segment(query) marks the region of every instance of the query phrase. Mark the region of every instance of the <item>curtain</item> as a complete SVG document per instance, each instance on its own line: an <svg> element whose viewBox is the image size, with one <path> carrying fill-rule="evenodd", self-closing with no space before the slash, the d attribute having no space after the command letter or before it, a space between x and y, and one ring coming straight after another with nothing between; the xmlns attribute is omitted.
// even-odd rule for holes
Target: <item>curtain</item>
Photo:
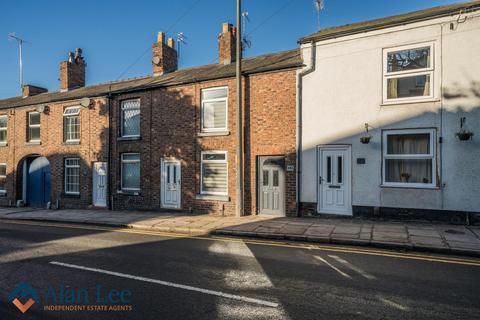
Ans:
<svg viewBox="0 0 480 320"><path fill-rule="evenodd" d="M430 94L430 75L426 75L425 78L425 85L423 95L425 96L429 96ZM429 63L428 61L427 63Z"/></svg>
<svg viewBox="0 0 480 320"><path fill-rule="evenodd" d="M388 79L387 82L387 98L390 99L394 99L398 97L398 79Z"/></svg>

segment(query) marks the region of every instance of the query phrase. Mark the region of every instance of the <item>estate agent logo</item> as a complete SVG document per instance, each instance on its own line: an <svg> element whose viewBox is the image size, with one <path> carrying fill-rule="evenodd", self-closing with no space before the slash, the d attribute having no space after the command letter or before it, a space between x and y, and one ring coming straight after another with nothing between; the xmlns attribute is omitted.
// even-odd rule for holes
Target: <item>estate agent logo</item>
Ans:
<svg viewBox="0 0 480 320"><path fill-rule="evenodd" d="M39 300L38 295L35 290L30 287L26 282L21 282L17 288L12 291L8 297L8 300L12 302L22 313L26 313L34 303Z"/></svg>

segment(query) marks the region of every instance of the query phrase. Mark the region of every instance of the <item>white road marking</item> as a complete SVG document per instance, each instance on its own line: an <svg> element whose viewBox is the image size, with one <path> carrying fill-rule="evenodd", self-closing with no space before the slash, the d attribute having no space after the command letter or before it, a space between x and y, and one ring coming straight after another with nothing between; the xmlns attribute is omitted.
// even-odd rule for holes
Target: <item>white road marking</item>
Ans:
<svg viewBox="0 0 480 320"><path fill-rule="evenodd" d="M317 259L321 261L343 276L347 278L351 279L351 276L334 266L324 259L318 256L313 256Z"/></svg>
<svg viewBox="0 0 480 320"><path fill-rule="evenodd" d="M377 278L374 276L369 274L360 268L339 257L335 255L327 255L330 257L354 271L358 273L364 277L370 280L374 280Z"/></svg>
<svg viewBox="0 0 480 320"><path fill-rule="evenodd" d="M243 296L226 293L218 291L211 290L185 285L155 279L138 276L106 270L65 263L55 261L51 261L50 264L76 269L100 273L140 281L158 284L161 285L173 287L186 290L193 291L216 296L252 303L266 306L275 308L279 306L277 303Z"/></svg>
<svg viewBox="0 0 480 320"><path fill-rule="evenodd" d="M411 309L407 307L392 301L384 298L383 297L379 297L379 300L385 303L385 304L397 309L404 311L408 311Z"/></svg>

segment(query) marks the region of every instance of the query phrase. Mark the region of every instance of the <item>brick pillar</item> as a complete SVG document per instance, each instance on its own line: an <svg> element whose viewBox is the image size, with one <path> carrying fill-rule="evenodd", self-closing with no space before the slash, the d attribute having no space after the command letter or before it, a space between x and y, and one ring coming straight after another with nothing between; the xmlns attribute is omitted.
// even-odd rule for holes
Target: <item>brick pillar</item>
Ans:
<svg viewBox="0 0 480 320"><path fill-rule="evenodd" d="M227 23L223 23L222 33L219 34L218 39L218 46L219 64L229 64L235 61L236 49L236 29L231 23L225 22Z"/></svg>
<svg viewBox="0 0 480 320"><path fill-rule="evenodd" d="M157 42L152 45L152 49L153 57L152 59L153 71L154 76L156 76L171 72L176 71L178 67L177 55L177 51L175 49L175 43L173 38L169 38L167 44L165 44L165 34L162 32L158 32Z"/></svg>

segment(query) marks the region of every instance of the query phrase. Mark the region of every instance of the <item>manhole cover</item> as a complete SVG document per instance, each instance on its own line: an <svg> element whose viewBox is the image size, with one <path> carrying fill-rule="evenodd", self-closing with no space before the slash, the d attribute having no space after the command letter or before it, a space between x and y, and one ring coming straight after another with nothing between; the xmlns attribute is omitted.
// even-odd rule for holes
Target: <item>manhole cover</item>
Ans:
<svg viewBox="0 0 480 320"><path fill-rule="evenodd" d="M461 235L465 234L464 232L456 230L449 229L444 231L446 232L444 233L455 234L461 234Z"/></svg>

